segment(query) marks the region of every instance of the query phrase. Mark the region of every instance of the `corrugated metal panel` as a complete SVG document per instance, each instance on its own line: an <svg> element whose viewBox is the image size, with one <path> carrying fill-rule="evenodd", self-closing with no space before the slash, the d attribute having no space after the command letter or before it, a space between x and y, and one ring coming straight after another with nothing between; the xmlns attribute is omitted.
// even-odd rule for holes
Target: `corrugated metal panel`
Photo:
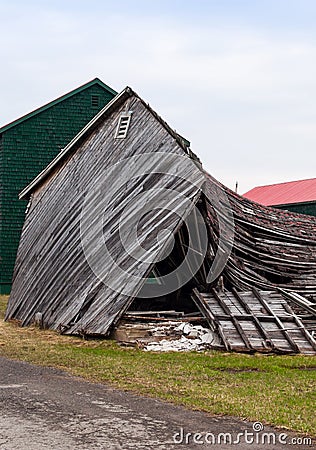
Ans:
<svg viewBox="0 0 316 450"><path fill-rule="evenodd" d="M245 193L244 196L250 200L266 206L282 205L307 202L316 201L316 178L310 179L283 183L256 187Z"/></svg>

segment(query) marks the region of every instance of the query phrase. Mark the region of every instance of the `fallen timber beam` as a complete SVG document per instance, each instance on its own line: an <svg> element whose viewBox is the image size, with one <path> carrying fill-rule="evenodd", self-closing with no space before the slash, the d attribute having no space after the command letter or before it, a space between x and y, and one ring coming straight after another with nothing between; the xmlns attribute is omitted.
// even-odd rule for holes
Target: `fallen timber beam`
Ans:
<svg viewBox="0 0 316 450"><path fill-rule="evenodd" d="M289 334L289 332L285 329L284 325L280 319L262 296L259 291L255 288L252 288L253 292L256 297L265 309L273 316L276 323L282 332L293 349L296 352L300 353L300 349Z"/></svg>

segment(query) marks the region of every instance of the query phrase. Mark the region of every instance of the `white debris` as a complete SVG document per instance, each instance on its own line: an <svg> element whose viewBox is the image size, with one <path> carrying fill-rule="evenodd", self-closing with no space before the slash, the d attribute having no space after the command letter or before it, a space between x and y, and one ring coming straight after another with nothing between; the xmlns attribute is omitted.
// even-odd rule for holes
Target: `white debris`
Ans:
<svg viewBox="0 0 316 450"><path fill-rule="evenodd" d="M181 322L176 328L176 330L183 331L184 327L188 324L185 322Z"/></svg>
<svg viewBox="0 0 316 450"><path fill-rule="evenodd" d="M185 335L189 334L190 332L193 328L191 324L187 323L185 323L185 325L182 330Z"/></svg>
<svg viewBox="0 0 316 450"><path fill-rule="evenodd" d="M144 350L149 351L163 352L172 351L202 351L213 347L217 347L221 344L218 335L212 331L199 325L195 326L189 323L181 322L182 323L169 322L164 331L166 336L180 335L179 337L172 340L168 339L164 339L158 342L149 342L144 348ZM159 328L151 330L152 334L157 336L156 332L160 334L162 330L160 326Z"/></svg>
<svg viewBox="0 0 316 450"><path fill-rule="evenodd" d="M214 341L214 333L210 331L206 333L201 336L201 339L202 343L207 344L212 344Z"/></svg>
<svg viewBox="0 0 316 450"><path fill-rule="evenodd" d="M188 334L187 336L191 338L198 338L199 336L199 331L197 330L191 330Z"/></svg>

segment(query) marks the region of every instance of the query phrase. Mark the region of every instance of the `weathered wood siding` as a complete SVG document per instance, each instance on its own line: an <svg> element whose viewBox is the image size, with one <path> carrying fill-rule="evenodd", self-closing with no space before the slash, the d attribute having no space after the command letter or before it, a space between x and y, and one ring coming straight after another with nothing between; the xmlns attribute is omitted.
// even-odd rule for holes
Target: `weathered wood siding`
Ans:
<svg viewBox="0 0 316 450"><path fill-rule="evenodd" d="M125 110L125 104L107 118L80 147L75 154L58 169L33 195L22 233L14 272L13 285L6 317L21 320L24 325L30 324L36 312L42 312L46 326L57 329L61 327L71 333L81 332L95 334L106 334L111 324L130 301L126 296L110 289L97 278L88 265L81 245L80 224L82 209L86 196L93 189L97 189L103 182L107 182L106 189L102 188L106 243L117 263L132 274L144 276L152 263L137 261L137 243L131 242L128 250L135 253L133 257L123 248L116 227L124 209L127 205L127 221L133 224L141 217L145 201L132 202L136 195L151 187L169 188L180 193L185 191L188 198L194 201L199 189L189 185L181 178L176 179L162 173L170 168L163 159L151 169L162 174L152 173L147 176L132 178L133 168L128 160L126 167L131 176L130 182L119 189L120 174L109 175L109 167L124 158L139 154L161 152L183 155L184 151L161 123L136 96L126 101L133 112L131 125L126 139L116 140L114 136L120 113ZM181 222L179 217L164 210L154 210L141 225L143 236L147 236L143 243L144 247L151 250L153 256L159 251L155 244L158 231L166 228L173 232ZM129 283L128 276L122 277L109 261L104 261L104 272L110 282L118 287ZM182 214L188 209L188 205L178 202L173 209ZM184 179L190 175L180 164L175 168ZM135 295L142 286L140 282L132 288ZM160 194L160 203L164 207L165 194Z"/></svg>

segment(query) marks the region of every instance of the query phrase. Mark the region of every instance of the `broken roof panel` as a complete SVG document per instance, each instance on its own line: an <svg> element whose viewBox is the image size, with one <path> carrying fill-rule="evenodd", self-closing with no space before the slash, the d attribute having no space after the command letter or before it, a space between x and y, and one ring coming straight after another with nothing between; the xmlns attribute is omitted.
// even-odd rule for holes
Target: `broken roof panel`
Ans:
<svg viewBox="0 0 316 450"><path fill-rule="evenodd" d="M253 352L300 353L314 355L316 351L316 342L312 335L305 328L300 318L295 314L282 295L274 291L264 291L256 290L240 292L218 291L213 289L208 293L204 293L194 290L193 299L204 313L212 329L217 331L228 351Z"/></svg>
<svg viewBox="0 0 316 450"><path fill-rule="evenodd" d="M254 287L261 289L268 289L272 286L277 286L285 289L292 290L306 296L311 295L316 296L316 217L306 216L260 205L242 197L221 184L221 186L229 200L234 217L234 241L232 251L223 272L232 286L242 290ZM209 202L207 202L208 219L211 226L211 244L215 252L220 238L217 213ZM211 176L207 176L208 198L214 197L220 183Z"/></svg>

